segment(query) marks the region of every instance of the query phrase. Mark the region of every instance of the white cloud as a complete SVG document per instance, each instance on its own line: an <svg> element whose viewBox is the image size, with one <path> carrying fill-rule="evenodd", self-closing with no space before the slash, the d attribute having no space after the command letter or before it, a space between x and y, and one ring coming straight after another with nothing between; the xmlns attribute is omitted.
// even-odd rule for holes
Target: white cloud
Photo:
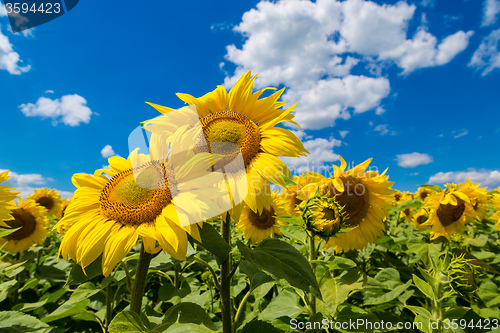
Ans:
<svg viewBox="0 0 500 333"><path fill-rule="evenodd" d="M116 154L113 149L111 145L107 145L101 150L101 154L103 158L108 158L116 155Z"/></svg>
<svg viewBox="0 0 500 333"><path fill-rule="evenodd" d="M46 184L49 181L53 181L53 179L44 177L40 174L19 174L13 171L9 171L8 176L10 177L4 184L15 188L14 192L20 192L19 196L26 199L26 196L33 194L33 190L36 188L39 188ZM67 198L71 197L73 194L72 192L64 191L58 191L61 196ZM7 170L1 169L0 168L0 172L3 172Z"/></svg>
<svg viewBox="0 0 500 333"><path fill-rule="evenodd" d="M379 116L385 109L380 105L390 92L389 80L381 75L381 69L392 63L398 64L406 75L418 68L442 65L450 61L467 46L469 37L473 34L460 31L445 38L439 44L437 39L421 27L413 39L407 39L408 24L413 19L416 7L401 1L393 5L380 5L370 1L354 0L339 1L333 0L317 0L316 2L304 1L260 1L255 8L243 14L242 21L233 29L244 37L243 46L228 45L226 59L237 66L233 76L227 76L223 82L226 87L232 86L245 70L252 70L260 74L255 83L257 88L283 84L289 87L283 101L299 102L297 109L297 119L305 128L319 129L335 125L335 119L349 119L352 110L356 114L374 109ZM351 70L364 64L368 72L379 77L351 75Z"/></svg>
<svg viewBox="0 0 500 333"><path fill-rule="evenodd" d="M396 158L398 166L405 168L412 168L417 166L422 165L428 164L433 162L433 158L429 155L424 153L412 152L414 153L396 155Z"/></svg>
<svg viewBox="0 0 500 333"><path fill-rule="evenodd" d="M340 136L343 138L345 138L345 136L350 132L346 130L343 131L339 131Z"/></svg>
<svg viewBox="0 0 500 333"><path fill-rule="evenodd" d="M496 188L500 186L500 170L486 170L482 169L478 170L470 168L466 171L446 172L440 172L430 177L428 181L429 184L459 183L464 182L467 178L471 181L475 183L481 183L482 187L487 187L491 190Z"/></svg>
<svg viewBox="0 0 500 333"><path fill-rule="evenodd" d="M52 94L55 92L52 90L46 90L45 93L48 94Z"/></svg>
<svg viewBox="0 0 500 333"><path fill-rule="evenodd" d="M92 113L92 111L86 105L87 101L83 97L76 94L71 95L66 95L61 97L61 99L52 99L44 97L40 97L35 104L29 103L20 105L19 107L25 116L30 117L38 116L44 118L51 118L53 121L53 125L55 125L60 121L66 125L71 126L77 126L81 123L89 123Z"/></svg>
<svg viewBox="0 0 500 333"><path fill-rule="evenodd" d="M456 139L459 138L468 134L468 130L464 129L462 130L457 134L453 137Z"/></svg>
<svg viewBox="0 0 500 333"><path fill-rule="evenodd" d="M4 5L1 5L0 8L0 17L8 16L7 15L7 13Z"/></svg>
<svg viewBox="0 0 500 333"><path fill-rule="evenodd" d="M24 66L19 66L22 62L18 53L14 51L13 46L10 42L7 36L3 35L0 29L0 70L5 70L11 74L17 75L21 74L30 70L30 65ZM4 7L1 4L0 7Z"/></svg>
<svg viewBox="0 0 500 333"><path fill-rule="evenodd" d="M305 157L283 157L282 159L292 171L299 173L307 171L314 171L322 174L321 170L326 169L324 170L330 169L323 167L324 163L338 161L339 159L338 155L333 152L334 147L341 145L341 141L331 138L329 140L322 138L317 138L313 140L304 141L304 147L311 153Z"/></svg>
<svg viewBox="0 0 500 333"><path fill-rule="evenodd" d="M370 110L378 106L382 99L389 95L390 89L390 85L388 79L384 78L374 78L363 76L356 76L350 75L343 78L333 78L312 82L309 86L298 89L290 88L283 97L284 101L298 102L297 111L295 120L305 128L310 129L319 129L329 127L334 125L336 119L349 119L351 115L350 109L356 114L362 113Z"/></svg>
<svg viewBox="0 0 500 333"><path fill-rule="evenodd" d="M484 0L482 27L487 26L494 24L495 22L496 24L497 16L500 12L500 1L498 0Z"/></svg>
<svg viewBox="0 0 500 333"><path fill-rule="evenodd" d="M392 136L398 134L394 131L392 131L388 129L388 124L379 124L381 125L377 125L374 129L374 131L379 132L381 133L379 134L383 136L388 134ZM370 125L371 126L374 124Z"/></svg>
<svg viewBox="0 0 500 333"><path fill-rule="evenodd" d="M470 67L474 67L479 70L482 70L482 75L484 76L488 74L495 69L500 67L500 52L498 48L500 37L500 29L492 31L489 35L484 38L478 48L474 53L469 64Z"/></svg>

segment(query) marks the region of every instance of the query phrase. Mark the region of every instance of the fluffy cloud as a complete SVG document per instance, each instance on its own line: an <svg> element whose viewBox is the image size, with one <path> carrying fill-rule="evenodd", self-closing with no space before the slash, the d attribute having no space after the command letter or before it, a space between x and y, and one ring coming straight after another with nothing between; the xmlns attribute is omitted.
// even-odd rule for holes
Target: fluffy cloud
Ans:
<svg viewBox="0 0 500 333"><path fill-rule="evenodd" d="M467 178L471 181L475 183L481 183L482 187L487 187L491 190L496 188L500 186L500 171L496 170L484 170L468 169L467 171L445 172L440 172L430 177L428 181L429 184L459 183L464 182Z"/></svg>
<svg viewBox="0 0 500 333"><path fill-rule="evenodd" d="M116 155L116 154L113 149L111 145L107 145L101 150L101 154L103 158L108 158Z"/></svg>
<svg viewBox="0 0 500 333"><path fill-rule="evenodd" d="M498 48L500 37L500 29L492 31L489 35L484 38L478 48L474 53L469 64L470 67L474 67L479 70L482 70L482 75L484 76L488 74L495 69L500 67L500 52Z"/></svg>
<svg viewBox="0 0 500 333"><path fill-rule="evenodd" d="M44 118L51 118L53 121L53 125L56 125L59 121L69 126L78 126L82 123L89 123L92 113L92 111L86 105L87 101L83 97L76 94L71 95L66 95L61 97L61 99L52 99L44 97L40 97L35 104L29 103L20 105L19 107L25 116L30 117L34 117L36 116Z"/></svg>
<svg viewBox="0 0 500 333"><path fill-rule="evenodd" d="M488 26L493 24L496 23L497 17L497 16L500 12L500 1L498 0L485 0L484 2L482 26Z"/></svg>
<svg viewBox="0 0 500 333"><path fill-rule="evenodd" d="M299 173L307 171L314 171L320 173L324 169L331 169L324 167L324 163L338 161L339 159L338 155L333 152L334 147L341 145L341 141L331 138L329 140L322 138L318 138L313 140L304 141L304 147L311 153L305 157L283 157L282 159L292 171Z"/></svg>
<svg viewBox="0 0 500 333"><path fill-rule="evenodd" d="M0 70L5 70L11 74L19 75L30 70L30 65L24 66L19 66L22 62L18 53L14 51L13 46L10 42L7 36L3 35L0 29ZM0 7L4 7L1 4Z"/></svg>
<svg viewBox="0 0 500 333"><path fill-rule="evenodd" d="M348 119L352 114L375 110L378 115L385 111L380 105L390 92L389 80L381 75L382 64L394 63L403 69L403 73L407 74L419 68L442 65L450 61L467 46L469 37L473 34L460 31L445 38L440 42L422 26L411 40L407 38L408 23L413 19L416 7L401 1L393 5L380 5L370 1L354 0L339 1L333 0L317 0L316 2L304 1L262 1L253 9L244 14L240 23L233 29L245 38L241 48L231 45L227 46L226 59L237 65L234 75L226 77L224 85L230 87L245 70L251 69L259 73L255 87L285 84L290 90L282 97L284 101L299 102L297 109L297 119L305 128L318 129L333 126L336 119ZM378 72L378 77L352 75L351 70L364 64L369 73Z"/></svg>
<svg viewBox="0 0 500 333"><path fill-rule="evenodd" d="M390 135L394 135L398 134L394 131L389 130L388 126L390 125L386 124L379 124L381 125L377 125L374 129L375 132L379 132L382 136L389 134Z"/></svg>
<svg viewBox="0 0 500 333"><path fill-rule="evenodd" d="M44 177L40 174L19 174L13 171L9 171L8 176L10 177L4 184L15 188L15 192L20 192L19 196L24 198L29 195L33 194L33 190L36 188L39 188L46 184L49 181L53 181L53 179ZM61 196L67 198L71 197L73 193L66 191L58 191ZM6 170L0 169L0 173Z"/></svg>
<svg viewBox="0 0 500 333"><path fill-rule="evenodd" d="M431 155L415 152L413 152L414 153L396 155L396 158L398 166L405 168L412 168L417 166L422 165L428 164L433 162L433 159Z"/></svg>

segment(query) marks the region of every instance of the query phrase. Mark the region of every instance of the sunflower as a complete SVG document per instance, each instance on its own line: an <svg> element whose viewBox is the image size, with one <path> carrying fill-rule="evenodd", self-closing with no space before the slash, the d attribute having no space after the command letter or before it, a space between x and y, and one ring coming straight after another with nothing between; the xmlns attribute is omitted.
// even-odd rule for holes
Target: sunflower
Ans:
<svg viewBox="0 0 500 333"><path fill-rule="evenodd" d="M317 183L324 179L323 176L314 172L306 172L299 176L294 176L292 181L297 185L287 186L279 196L279 198L282 202L285 209L287 215L295 217L301 216L302 213L298 206L303 202L297 196L299 191L305 186L312 183Z"/></svg>
<svg viewBox="0 0 500 333"><path fill-rule="evenodd" d="M54 217L58 216L60 212L62 200L60 194L54 189L42 188L40 189L34 189L34 194L27 196L27 199L32 199L40 205L46 208L49 216Z"/></svg>
<svg viewBox="0 0 500 333"><path fill-rule="evenodd" d="M176 94L179 98L196 109L199 126L201 130L198 138L191 136L194 141L206 141L207 145L202 144L197 146L198 151L219 152L226 157L219 162L218 168L225 169L232 195L236 195L232 184L241 184L242 177L246 188L242 199L254 212L259 213L265 208L271 210L271 192L269 188L269 181L284 187L285 182L282 176L292 177L287 167L277 156L289 156L294 157L305 156L306 151L301 141L289 130L275 126L283 122L288 122L298 125L293 119L294 105L288 108L281 108L287 103L278 101L284 89L275 92L267 97L260 98L265 91L272 88L266 88L252 93L255 76L251 77L251 72L247 71L243 75L228 92L223 86L218 86L215 90L197 98L187 94ZM153 119L144 123L146 129L151 126L152 133L169 132L172 123L161 120ZM232 209L231 214L236 221L244 206L237 204L242 201L233 198L233 203L237 205ZM226 167L237 155L241 160L241 167L234 169ZM148 103L163 114L173 113L173 109L150 103Z"/></svg>
<svg viewBox="0 0 500 333"><path fill-rule="evenodd" d="M408 222L412 221L413 220L413 216L415 212L415 209L411 208L407 208L402 210L401 209L400 216L402 217ZM413 197L412 193L407 192L403 192L399 201L398 205L404 203L413 199Z"/></svg>
<svg viewBox="0 0 500 333"><path fill-rule="evenodd" d="M341 206L337 203L335 197L331 198L327 194L323 196L317 195L301 204L300 207L303 211L302 216L306 224L307 229L311 231L315 235L319 236L326 240L330 237L335 235L343 226L344 217Z"/></svg>
<svg viewBox="0 0 500 333"><path fill-rule="evenodd" d="M403 193L397 190L393 193L394 203L395 207L396 206L400 204L401 202L402 204L401 200L403 195Z"/></svg>
<svg viewBox="0 0 500 333"><path fill-rule="evenodd" d="M431 240L443 235L448 238L455 232L460 232L466 223L474 221L476 214L468 195L475 191L469 184L461 185L454 185L446 184L447 188L445 192L437 192L426 197L422 208L429 211L429 217L425 224L432 226L431 231Z"/></svg>
<svg viewBox="0 0 500 333"><path fill-rule="evenodd" d="M154 159L161 156L161 149L150 149L151 155L138 154L136 149L126 159L117 156L109 158L109 169L99 169L93 175L83 174L75 174L72 179L73 183L77 188L64 216L55 227L57 231L64 234L59 251L66 260L70 257L84 268L103 254L102 261L103 273L106 277L136 243L140 234L146 252L154 253L162 249L178 260L185 260L188 242L187 234L201 242L198 226L193 224L211 216L211 212L217 209L210 199L218 195L215 190L208 189L205 184L213 184L213 180L207 177L203 181L191 177L194 173L206 170L206 162L211 160L204 154L185 156L182 164L178 158L174 162L169 158Z"/></svg>
<svg viewBox="0 0 500 333"><path fill-rule="evenodd" d="M276 218L276 216L282 216L286 215L286 211L278 199L277 192L279 191L274 191L271 195L271 204L270 209L265 208L259 213L254 212L249 206L245 204L241 213L240 218L235 227L243 232L243 237L250 240L254 245L266 238L271 238L275 235L281 235L278 225L287 225L287 223Z"/></svg>
<svg viewBox="0 0 500 333"><path fill-rule="evenodd" d="M476 219L481 222L487 215L487 206L489 205L488 194L485 188L479 188L480 184L475 184L471 182L467 179L462 185L464 187L468 187L473 191L467 191L467 194L470 200L470 202L474 210L476 215Z"/></svg>
<svg viewBox="0 0 500 333"><path fill-rule="evenodd" d="M19 193L11 191L15 189L5 185L0 185L0 226L6 226L3 222L5 220L11 218L11 210L13 207L11 203L16 197ZM0 184L10 178L8 175L9 170L4 170L6 171L0 172Z"/></svg>
<svg viewBox="0 0 500 333"><path fill-rule="evenodd" d="M408 221L411 221L412 225L420 231L424 230L424 229L428 228L428 225L424 223L428 220L428 214L424 211L426 210L421 209L420 211L412 215L412 219Z"/></svg>
<svg viewBox="0 0 500 333"><path fill-rule="evenodd" d="M24 251L35 244L42 244L44 241L47 233L45 227L48 222L46 209L32 200L27 200L25 201L19 198L19 204L12 209L10 213L11 215L8 219L3 221L9 228L20 228L20 229L0 239L0 247L1 249L3 244L3 250L13 253L16 253Z"/></svg>
<svg viewBox="0 0 500 333"><path fill-rule="evenodd" d="M496 225L500 230L500 193L495 193L492 195L491 202L492 205L495 210L495 212L490 218L497 221Z"/></svg>
<svg viewBox="0 0 500 333"><path fill-rule="evenodd" d="M435 191L431 189L423 187L419 187L419 188L415 194L416 198L417 198L423 201L427 196L432 194L436 192Z"/></svg>
<svg viewBox="0 0 500 333"><path fill-rule="evenodd" d="M307 185L300 191L299 198L304 199L319 188L321 196L327 194L331 198L335 197L336 201L343 207L342 211L345 217L344 224L345 228L357 228L330 238L327 247L332 247L337 252L353 249L362 249L369 243L376 241L377 237L381 237L385 228L384 221L387 211L392 205L394 199L391 187L394 183L388 181L385 171L381 174L376 171L365 171L369 165L372 158L346 171L347 164L341 156L341 167L333 165L333 177L324 179L320 183Z"/></svg>
<svg viewBox="0 0 500 333"><path fill-rule="evenodd" d="M59 210L59 217L58 215L59 220L63 218L67 207L69 204L71 200L71 198L65 199L67 198L63 198L62 200L60 212Z"/></svg>

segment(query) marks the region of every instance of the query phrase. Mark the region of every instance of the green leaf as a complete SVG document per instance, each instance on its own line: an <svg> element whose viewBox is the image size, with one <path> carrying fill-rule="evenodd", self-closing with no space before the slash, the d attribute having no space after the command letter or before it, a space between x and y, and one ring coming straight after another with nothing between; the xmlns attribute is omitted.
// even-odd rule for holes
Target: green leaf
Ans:
<svg viewBox="0 0 500 333"><path fill-rule="evenodd" d="M283 226L284 225L279 225L278 227L284 236L293 240L295 240L302 244L306 244L307 240L307 235L305 231L301 228L297 228L297 227L293 225L289 225Z"/></svg>
<svg viewBox="0 0 500 333"><path fill-rule="evenodd" d="M180 323L176 323L172 325L165 331L163 332L168 333L213 333L214 331L202 326L190 323L186 323L184 324ZM161 329L157 330L161 327L157 327L154 331L155 332L161 332Z"/></svg>
<svg viewBox="0 0 500 333"><path fill-rule="evenodd" d="M37 278L33 277L26 281L24 285L19 291L22 292L28 289L30 289L36 287L38 285L39 281Z"/></svg>
<svg viewBox="0 0 500 333"><path fill-rule="evenodd" d="M227 244L216 229L212 225L208 223L204 223L202 228L199 228L200 236L202 241L201 243L193 239L195 243L199 245L212 254L217 257L220 261L224 261L226 257L227 257L231 250L231 245Z"/></svg>
<svg viewBox="0 0 500 333"><path fill-rule="evenodd" d="M47 303L47 299L45 299L45 300L34 303L19 303L15 304L12 308L12 310L23 312L28 312L41 307L46 303Z"/></svg>
<svg viewBox="0 0 500 333"><path fill-rule="evenodd" d="M324 302L319 302L317 305L319 311L326 314L330 314L334 316L339 306L347 300L350 295L363 287L362 277L358 274L357 270L353 270L355 274L348 272L338 277L326 280L321 286L321 291L324 296Z"/></svg>
<svg viewBox="0 0 500 333"><path fill-rule="evenodd" d="M72 294L68 300L55 310L46 317L41 320L44 322L49 322L81 313L86 312L86 308L90 300L89 298L99 292L99 289L96 289L92 282L86 282L78 287Z"/></svg>
<svg viewBox="0 0 500 333"><path fill-rule="evenodd" d="M263 240L253 251L238 240L237 245L244 258L260 269L264 270L272 275L277 279L284 279L293 286L308 292L312 293L320 299L322 299L320 289L313 271L307 259L296 249L291 245L285 242L275 239L267 239Z"/></svg>
<svg viewBox="0 0 500 333"><path fill-rule="evenodd" d="M261 320L268 321L272 321L277 318L285 316L292 318L296 317L304 311L304 308L300 305L299 301L300 299L298 295L289 291L284 290L268 304L268 306L260 313L259 318Z"/></svg>
<svg viewBox="0 0 500 333"><path fill-rule="evenodd" d="M22 228L20 227L13 229L0 229L0 238L7 236L15 232L20 229Z"/></svg>
<svg viewBox="0 0 500 333"><path fill-rule="evenodd" d="M355 262L349 259L341 257L336 256L333 260L328 263L330 270L336 269L347 270L345 269L353 268L357 266Z"/></svg>
<svg viewBox="0 0 500 333"><path fill-rule="evenodd" d="M419 187L430 189L438 192L442 192L443 191L441 187L437 185L419 185Z"/></svg>
<svg viewBox="0 0 500 333"><path fill-rule="evenodd" d="M36 333L50 332L52 329L52 327L48 325L43 323L36 318L26 314L20 312L14 311L0 311L0 332L14 332L18 333L25 332L38 332Z"/></svg>
<svg viewBox="0 0 500 333"><path fill-rule="evenodd" d="M281 220L288 223L292 225L301 226L305 223L301 217L282 216L274 216L274 218Z"/></svg>
<svg viewBox="0 0 500 333"><path fill-rule="evenodd" d="M188 302L184 302L173 306L166 312L163 319L162 324L165 325L165 324L169 326L175 323L187 323L200 325L202 324L207 327L213 329L217 329L216 325L212 322L210 316L206 313L204 309L197 304Z"/></svg>
<svg viewBox="0 0 500 333"><path fill-rule="evenodd" d="M250 289L253 290L259 286L265 283L269 282L274 281L274 279L268 275L261 271L254 265L248 261L244 260L239 264L239 269L250 278Z"/></svg>
<svg viewBox="0 0 500 333"><path fill-rule="evenodd" d="M386 293L378 297L374 297L369 299L365 301L364 305L371 305L382 304L387 303L395 299L405 291L406 291L409 286L410 286L412 282L413 281L409 280L403 285L401 285Z"/></svg>
<svg viewBox="0 0 500 333"><path fill-rule="evenodd" d="M12 287L17 284L17 280L14 279L3 283L0 283L0 302L1 302L7 298L9 294L10 294L14 291Z"/></svg>
<svg viewBox="0 0 500 333"><path fill-rule="evenodd" d="M408 201L407 201L399 205L394 208L395 211L399 211L407 209L419 208L423 205L423 201L419 199L413 199Z"/></svg>
<svg viewBox="0 0 500 333"><path fill-rule="evenodd" d="M297 186L297 184L291 179L284 175L282 175L282 177L285 182L286 186Z"/></svg>
<svg viewBox="0 0 500 333"><path fill-rule="evenodd" d="M84 272L82 268L79 264L74 264L71 270L65 285L66 286L77 284L80 284L89 280L97 276L102 275L102 254L96 260L86 267Z"/></svg>
<svg viewBox="0 0 500 333"><path fill-rule="evenodd" d="M255 320L246 324L243 328L241 332L242 333L252 333L256 332L263 333L277 333L281 332L279 331L270 324L266 322L259 320Z"/></svg>
<svg viewBox="0 0 500 333"><path fill-rule="evenodd" d="M405 307L412 311L415 315L419 315L427 319L430 319L432 316L430 312L426 309L422 307L409 305L406 305Z"/></svg>
<svg viewBox="0 0 500 333"><path fill-rule="evenodd" d="M413 274L413 280L418 289L425 295L429 298L432 299L434 298L434 292L432 286L428 284L428 283L421 279L417 276Z"/></svg>
<svg viewBox="0 0 500 333"><path fill-rule="evenodd" d="M141 317L137 313L130 311L125 310L117 314L112 320L108 328L108 333L140 333L148 331L146 327L142 322Z"/></svg>

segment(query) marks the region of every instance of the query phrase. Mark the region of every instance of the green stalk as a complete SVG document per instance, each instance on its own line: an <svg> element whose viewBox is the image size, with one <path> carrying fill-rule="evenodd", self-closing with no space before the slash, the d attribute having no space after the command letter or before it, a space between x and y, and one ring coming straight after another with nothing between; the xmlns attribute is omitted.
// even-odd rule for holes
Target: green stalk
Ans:
<svg viewBox="0 0 500 333"><path fill-rule="evenodd" d="M249 290L246 294L241 301L236 313L234 320L234 324L233 329L235 333L238 326L238 321L241 314L247 301L250 296L252 292L252 290Z"/></svg>
<svg viewBox="0 0 500 333"><path fill-rule="evenodd" d="M112 298L112 290L110 282L106 287L106 293L105 291L106 297L106 320L105 325L107 329L112 319L112 313L113 309L112 304L113 299Z"/></svg>
<svg viewBox="0 0 500 333"><path fill-rule="evenodd" d="M230 290L231 272L231 255L229 254L226 258L221 265L220 274L220 284L221 306L222 313L223 333L232 333L231 298ZM221 234L223 239L230 245L231 240L230 216L228 212L226 216L226 221L222 221L221 230Z"/></svg>
<svg viewBox="0 0 500 333"><path fill-rule="evenodd" d="M141 250L135 278L131 296L130 310L140 315L141 311L142 303L142 299L144 294L144 290L149 266L152 256L151 254L146 252L142 243Z"/></svg>
<svg viewBox="0 0 500 333"><path fill-rule="evenodd" d="M316 265L313 261L317 259L317 255L315 245L314 238L314 234L311 234L309 238L310 247L309 252L309 258L314 275L316 276ZM309 305L310 313L311 317L315 315L316 313L316 298L312 293L310 296L310 307Z"/></svg>

